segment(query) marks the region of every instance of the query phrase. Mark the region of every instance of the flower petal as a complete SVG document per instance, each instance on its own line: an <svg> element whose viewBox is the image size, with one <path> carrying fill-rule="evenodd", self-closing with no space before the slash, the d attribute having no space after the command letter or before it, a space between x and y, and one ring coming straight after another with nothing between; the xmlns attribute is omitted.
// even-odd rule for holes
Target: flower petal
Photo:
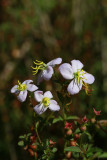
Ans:
<svg viewBox="0 0 107 160"><path fill-rule="evenodd" d="M43 80L43 71L42 71L38 74L37 81L37 85L39 85Z"/></svg>
<svg viewBox="0 0 107 160"><path fill-rule="evenodd" d="M83 68L83 64L78 60L72 60L71 62L73 71L74 73L77 72L77 71L82 69Z"/></svg>
<svg viewBox="0 0 107 160"><path fill-rule="evenodd" d="M41 114L47 110L47 107L43 106L43 104L39 104L35 106L34 109L35 112L40 115Z"/></svg>
<svg viewBox="0 0 107 160"><path fill-rule="evenodd" d="M26 84L26 85L34 81L32 80L26 80L21 84Z"/></svg>
<svg viewBox="0 0 107 160"><path fill-rule="evenodd" d="M49 80L52 76L53 72L53 68L51 66L47 66L47 69L43 71L43 77L45 80Z"/></svg>
<svg viewBox="0 0 107 160"><path fill-rule="evenodd" d="M17 97L20 102L24 102L26 99L27 95L27 91L21 91Z"/></svg>
<svg viewBox="0 0 107 160"><path fill-rule="evenodd" d="M54 67L56 64L60 64L62 62L62 58L57 58L53 60L46 64L49 66L50 66Z"/></svg>
<svg viewBox="0 0 107 160"><path fill-rule="evenodd" d="M73 74L72 66L68 63L63 63L65 64L60 65L59 70L62 76L66 79L73 79L74 75Z"/></svg>
<svg viewBox="0 0 107 160"><path fill-rule="evenodd" d="M34 97L37 102L41 102L43 98L43 92L41 91L38 91L34 92Z"/></svg>
<svg viewBox="0 0 107 160"><path fill-rule="evenodd" d="M14 85L16 86L12 87L11 92L12 93L17 93L18 91L18 85Z"/></svg>
<svg viewBox="0 0 107 160"><path fill-rule="evenodd" d="M51 92L50 91L46 91L44 94L44 97L48 97L49 99L53 98L53 96Z"/></svg>
<svg viewBox="0 0 107 160"><path fill-rule="evenodd" d="M82 86L82 82L80 81L79 85L78 83L75 78L74 80L72 80L70 84L68 86L67 91L72 95L76 94L81 90Z"/></svg>
<svg viewBox="0 0 107 160"><path fill-rule="evenodd" d="M38 89L38 87L36 85L32 84L28 84L27 86L27 90L32 92Z"/></svg>
<svg viewBox="0 0 107 160"><path fill-rule="evenodd" d="M86 73L85 72L83 79L84 82L90 84L92 84L95 80L94 76L92 74Z"/></svg>
<svg viewBox="0 0 107 160"><path fill-rule="evenodd" d="M50 109L52 111L59 111L60 109L60 107L55 100L50 100L49 110Z"/></svg>

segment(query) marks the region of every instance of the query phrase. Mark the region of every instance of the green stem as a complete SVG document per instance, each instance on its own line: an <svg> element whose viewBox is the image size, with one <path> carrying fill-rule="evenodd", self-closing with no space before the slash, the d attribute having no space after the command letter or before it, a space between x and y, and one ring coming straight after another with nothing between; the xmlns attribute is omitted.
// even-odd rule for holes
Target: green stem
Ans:
<svg viewBox="0 0 107 160"><path fill-rule="evenodd" d="M38 133L37 127L35 127L35 129L37 136L38 139L40 144L42 145L42 142Z"/></svg>

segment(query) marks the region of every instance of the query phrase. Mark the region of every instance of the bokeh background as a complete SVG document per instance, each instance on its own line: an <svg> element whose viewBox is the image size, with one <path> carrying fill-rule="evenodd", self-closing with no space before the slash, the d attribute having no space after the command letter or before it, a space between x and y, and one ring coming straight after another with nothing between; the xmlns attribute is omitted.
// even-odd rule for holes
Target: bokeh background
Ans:
<svg viewBox="0 0 107 160"><path fill-rule="evenodd" d="M84 91L74 97L72 105L73 114L75 114L81 117L87 114L91 115L93 106L98 110L102 110L100 119L106 119L107 117L107 44L107 7L107 0L68 0L70 1L62 0L1 0L0 3L0 160L31 160L30 156L22 149L17 145L18 141L18 136L27 132L32 122L32 111L25 101L25 103L20 103L10 92L11 87L16 84L18 79L22 82L27 79L32 79L35 81L36 77L32 75L32 69L30 67L35 59L44 61L46 63L51 60L58 57L62 57L64 62L69 62L74 59L79 59L85 65L84 69L95 76L96 80L92 87L93 87L93 93L91 96L87 96ZM96 130L95 132L94 144L99 147L101 147L105 151L107 150L106 135L103 131ZM54 91L50 81L48 82L43 82L42 89Z"/></svg>

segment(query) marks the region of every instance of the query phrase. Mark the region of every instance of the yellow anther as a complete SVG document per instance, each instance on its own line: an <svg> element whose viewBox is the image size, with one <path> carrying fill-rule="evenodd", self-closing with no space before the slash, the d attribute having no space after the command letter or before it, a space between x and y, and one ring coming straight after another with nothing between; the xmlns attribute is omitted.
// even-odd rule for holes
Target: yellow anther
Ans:
<svg viewBox="0 0 107 160"><path fill-rule="evenodd" d="M44 106L48 107L50 103L50 99L48 97L44 97L42 101L42 102L44 105Z"/></svg>
<svg viewBox="0 0 107 160"><path fill-rule="evenodd" d="M82 70L78 70L75 74L74 72L74 76L77 80L78 84L81 82L83 86L85 86L83 80L83 79L87 80L84 75L85 74L87 73Z"/></svg>
<svg viewBox="0 0 107 160"><path fill-rule="evenodd" d="M32 69L34 69L33 74L33 75L37 74L39 70L45 70L47 66L44 62L36 60L37 61L33 61L33 62L36 66L37 67L32 67L31 65Z"/></svg>
<svg viewBox="0 0 107 160"><path fill-rule="evenodd" d="M27 90L25 89L27 88L26 84L21 84L21 83L18 79L18 90L21 91Z"/></svg>

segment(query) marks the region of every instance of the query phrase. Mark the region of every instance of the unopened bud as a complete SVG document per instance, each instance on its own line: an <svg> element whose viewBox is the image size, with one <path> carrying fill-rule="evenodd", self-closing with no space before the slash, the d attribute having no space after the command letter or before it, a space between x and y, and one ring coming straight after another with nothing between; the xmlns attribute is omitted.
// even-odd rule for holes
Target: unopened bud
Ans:
<svg viewBox="0 0 107 160"><path fill-rule="evenodd" d="M35 145L29 145L30 148L34 150L38 147Z"/></svg>
<svg viewBox="0 0 107 160"><path fill-rule="evenodd" d="M28 153L29 152L31 156L34 156L34 153L32 149L28 149Z"/></svg>
<svg viewBox="0 0 107 160"><path fill-rule="evenodd" d="M30 136L30 139L33 143L36 139L36 137L34 136Z"/></svg>
<svg viewBox="0 0 107 160"><path fill-rule="evenodd" d="M80 134L76 134L74 135L75 139L80 139Z"/></svg>
<svg viewBox="0 0 107 160"><path fill-rule="evenodd" d="M35 158L37 158L37 152L35 152L34 155Z"/></svg>
<svg viewBox="0 0 107 160"><path fill-rule="evenodd" d="M75 140L71 140L70 143L71 146L76 146L76 141Z"/></svg>
<svg viewBox="0 0 107 160"><path fill-rule="evenodd" d="M71 158L72 152L68 152L66 155L66 158Z"/></svg>
<svg viewBox="0 0 107 160"><path fill-rule="evenodd" d="M96 121L95 117L94 119L93 117L91 120L91 123L95 123Z"/></svg>
<svg viewBox="0 0 107 160"><path fill-rule="evenodd" d="M68 135L72 135L72 130L70 129L65 133Z"/></svg>
<svg viewBox="0 0 107 160"><path fill-rule="evenodd" d="M80 127L81 131L86 131L87 127L84 125Z"/></svg>
<svg viewBox="0 0 107 160"><path fill-rule="evenodd" d="M27 144L24 148L24 150L27 150L28 149L28 145Z"/></svg>

